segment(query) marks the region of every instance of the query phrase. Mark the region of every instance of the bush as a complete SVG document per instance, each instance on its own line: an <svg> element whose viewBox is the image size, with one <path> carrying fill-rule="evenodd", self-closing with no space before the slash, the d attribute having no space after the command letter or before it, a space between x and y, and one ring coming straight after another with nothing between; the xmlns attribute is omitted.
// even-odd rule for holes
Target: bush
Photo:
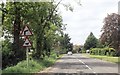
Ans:
<svg viewBox="0 0 120 75"><path fill-rule="evenodd" d="M104 55L111 56L115 56L115 49L113 48L106 47L104 48L94 48L90 49L90 54L97 55Z"/></svg>
<svg viewBox="0 0 120 75"><path fill-rule="evenodd" d="M12 62L10 58L11 58L12 54L12 43L10 43L8 39L4 41L2 41L2 61L3 65L2 63L2 68L4 68L8 66L11 66L11 62Z"/></svg>
<svg viewBox="0 0 120 75"><path fill-rule="evenodd" d="M53 54L49 57L45 57L45 59L43 60L29 60L29 65L27 69L27 61L26 60L19 62L16 66L10 67L7 68L2 71L3 73L3 75L8 75L6 74L10 75L10 73L18 73L16 74L18 75L22 75L26 73L30 73L28 74L33 73L35 73L44 69L45 68L50 66L56 61L57 57L55 53L54 54L52 53ZM18 74L19 73L21 74ZM12 75L13 74L11 74L11 75Z"/></svg>
<svg viewBox="0 0 120 75"><path fill-rule="evenodd" d="M24 60L26 56L25 50L22 48L21 49L16 51L16 50L13 49L13 43L11 43L9 39L4 39L6 40L2 41L2 61L3 65L2 63L2 69L6 69L4 68L9 67L15 65L20 61Z"/></svg>
<svg viewBox="0 0 120 75"><path fill-rule="evenodd" d="M86 50L84 48L80 51L83 53L86 53Z"/></svg>

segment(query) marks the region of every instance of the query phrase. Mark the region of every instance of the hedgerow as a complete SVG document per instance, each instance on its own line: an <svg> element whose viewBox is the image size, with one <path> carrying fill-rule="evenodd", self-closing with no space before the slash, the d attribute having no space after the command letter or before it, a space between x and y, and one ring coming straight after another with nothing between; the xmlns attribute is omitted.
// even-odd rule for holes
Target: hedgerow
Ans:
<svg viewBox="0 0 120 75"><path fill-rule="evenodd" d="M116 55L116 50L113 48L106 47L104 48L91 48L90 50L90 54L95 55L101 55L114 56Z"/></svg>

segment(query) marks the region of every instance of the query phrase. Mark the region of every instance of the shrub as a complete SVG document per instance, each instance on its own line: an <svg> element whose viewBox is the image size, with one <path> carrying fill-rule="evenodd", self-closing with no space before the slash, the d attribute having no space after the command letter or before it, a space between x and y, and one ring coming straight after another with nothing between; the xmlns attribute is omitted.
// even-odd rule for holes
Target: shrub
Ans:
<svg viewBox="0 0 120 75"><path fill-rule="evenodd" d="M47 67L51 66L55 61L56 61L57 57L55 53L53 54L49 57L45 57L45 59L41 60L29 60L29 65L27 69L27 61L26 60L19 62L16 66L10 67L8 67L2 71L3 73L3 75L10 75L11 72L11 75L13 75L13 73L17 73L17 75L22 75L28 73L30 74L32 71L32 73L40 71ZM18 74L19 73L21 74Z"/></svg>
<svg viewBox="0 0 120 75"><path fill-rule="evenodd" d="M116 54L115 55L116 52L114 48L109 48L110 56L115 56Z"/></svg>
<svg viewBox="0 0 120 75"><path fill-rule="evenodd" d="M97 55L104 55L111 56L115 56L115 49L113 48L106 47L104 48L91 48L90 50L90 54Z"/></svg>
<svg viewBox="0 0 120 75"><path fill-rule="evenodd" d="M18 49L16 53L16 50L13 49L13 43L11 43L9 39L4 39L6 40L2 41L2 61L3 65L2 63L2 69L6 69L4 68L15 65L20 61L24 60L26 56L25 50L22 48L19 50Z"/></svg>
<svg viewBox="0 0 120 75"><path fill-rule="evenodd" d="M12 43L10 43L8 39L3 41L2 42L2 61L3 65L2 63L2 68L4 68L8 66L11 66L11 62L13 62L9 59L12 57Z"/></svg>
<svg viewBox="0 0 120 75"><path fill-rule="evenodd" d="M84 48L80 51L83 53L86 53L86 50Z"/></svg>

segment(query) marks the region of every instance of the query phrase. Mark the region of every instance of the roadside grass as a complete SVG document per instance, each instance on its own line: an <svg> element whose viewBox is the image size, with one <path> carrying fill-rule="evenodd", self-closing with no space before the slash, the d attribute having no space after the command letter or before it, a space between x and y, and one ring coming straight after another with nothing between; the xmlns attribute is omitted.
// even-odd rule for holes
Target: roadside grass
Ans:
<svg viewBox="0 0 120 75"><path fill-rule="evenodd" d="M0 68L0 75L2 74L2 70Z"/></svg>
<svg viewBox="0 0 120 75"><path fill-rule="evenodd" d="M116 63L120 63L120 57L107 56L97 55L84 54L82 55L93 58L99 59L111 62Z"/></svg>
<svg viewBox="0 0 120 75"><path fill-rule="evenodd" d="M22 74L26 75L28 72L28 74L32 73L36 73L41 71L46 68L53 65L56 61L57 59L62 57L62 55L59 56L61 57L57 57L56 54L52 54L49 58L47 57L46 56L44 60L34 60L36 59L29 60L29 65L27 69L27 61L25 60L20 62L15 66L9 67L3 70L2 71L2 75L14 75L12 74L17 73L17 75L24 75Z"/></svg>

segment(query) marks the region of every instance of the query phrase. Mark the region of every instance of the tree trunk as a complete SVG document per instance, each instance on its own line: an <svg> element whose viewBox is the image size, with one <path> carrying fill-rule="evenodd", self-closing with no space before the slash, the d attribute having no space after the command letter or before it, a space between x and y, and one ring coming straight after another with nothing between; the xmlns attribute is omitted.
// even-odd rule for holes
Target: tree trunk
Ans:
<svg viewBox="0 0 120 75"><path fill-rule="evenodd" d="M18 3L14 2L15 8L15 15L14 28L14 34L13 32L14 38L13 45L13 49L15 52L16 57L17 56L19 52L20 47L19 46L19 40L20 26L20 11L19 13L20 9L21 8L18 8L16 4Z"/></svg>
<svg viewBox="0 0 120 75"><path fill-rule="evenodd" d="M42 50L43 50L43 36L44 36L43 33L40 32L39 34L38 33L36 38L36 56L37 56L37 58L42 58L42 54L44 54L42 53L43 51ZM38 31L39 32L39 31Z"/></svg>

